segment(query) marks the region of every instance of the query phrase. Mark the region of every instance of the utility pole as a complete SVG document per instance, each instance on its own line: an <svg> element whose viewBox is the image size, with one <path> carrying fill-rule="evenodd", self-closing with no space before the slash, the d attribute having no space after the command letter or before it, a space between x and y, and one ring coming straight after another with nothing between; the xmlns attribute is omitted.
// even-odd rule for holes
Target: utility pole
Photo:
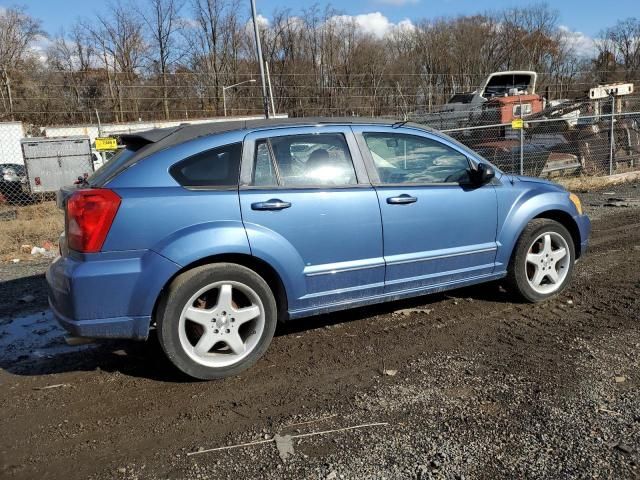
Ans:
<svg viewBox="0 0 640 480"><path fill-rule="evenodd" d="M5 67L2 67L3 79L6 86L7 96L8 94L9 110L10 118L13 122L14 118L14 114L13 101L11 87L11 81Z"/></svg>
<svg viewBox="0 0 640 480"><path fill-rule="evenodd" d="M265 61L266 77L267 77L268 87L269 96L271 104L271 112L275 117L276 113L273 95L271 82L268 62Z"/></svg>
<svg viewBox="0 0 640 480"><path fill-rule="evenodd" d="M265 118L269 119L269 106L267 92L266 79L265 81L264 63L262 55L261 43L260 41L255 2L255 0L251 0L251 5L252 15L257 52L258 60L259 65L262 84L263 100L263 106Z"/></svg>

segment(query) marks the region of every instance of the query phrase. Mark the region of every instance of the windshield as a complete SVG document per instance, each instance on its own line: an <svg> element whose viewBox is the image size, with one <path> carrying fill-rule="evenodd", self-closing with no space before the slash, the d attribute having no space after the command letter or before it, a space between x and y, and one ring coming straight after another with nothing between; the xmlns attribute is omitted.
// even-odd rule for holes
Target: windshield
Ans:
<svg viewBox="0 0 640 480"><path fill-rule="evenodd" d="M495 75L490 79L485 88L484 96L487 97L498 96L502 96L509 93L510 90L515 88L519 91L529 90L532 86L533 80L531 75L527 74L515 74L509 75L501 74L499 75Z"/></svg>
<svg viewBox="0 0 640 480"><path fill-rule="evenodd" d="M468 104L472 102L475 95L471 94L454 94L449 100L447 103L457 103Z"/></svg>

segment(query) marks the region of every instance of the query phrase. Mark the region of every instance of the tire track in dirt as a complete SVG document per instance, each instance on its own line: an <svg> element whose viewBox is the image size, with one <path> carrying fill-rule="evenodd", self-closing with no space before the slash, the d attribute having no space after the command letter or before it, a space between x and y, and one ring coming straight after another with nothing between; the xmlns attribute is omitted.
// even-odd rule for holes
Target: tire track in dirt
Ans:
<svg viewBox="0 0 640 480"><path fill-rule="evenodd" d="M67 365L45 365L41 375L0 373L3 440L0 440L0 458L5 466L4 474L17 478L32 478L46 470L56 477L69 476L79 478L95 474L107 478L121 463L146 463L148 471L158 475L174 471L183 476L185 466L172 460L183 448L190 449L254 436L264 429L270 431L299 414L327 409L351 409L355 396L368 392L382 381L379 373L383 366L403 371L414 359L456 354L461 351L479 354L493 369L561 386L569 396L577 387L578 356L569 348L576 337L593 337L610 330L630 328L633 313L640 311L638 273L640 234L638 210L615 211L594 222L592 252L579 263L572 286L556 299L541 305L511 303L510 297L495 285L474 286L463 290L302 320L287 327L274 341L265 358L256 367L238 377L210 383L184 381L172 371L156 343L117 345L126 355L113 355L114 347L69 356ZM393 315L393 311L408 308L431 310L429 314ZM42 392L33 388L56 383L69 383L69 387Z"/></svg>

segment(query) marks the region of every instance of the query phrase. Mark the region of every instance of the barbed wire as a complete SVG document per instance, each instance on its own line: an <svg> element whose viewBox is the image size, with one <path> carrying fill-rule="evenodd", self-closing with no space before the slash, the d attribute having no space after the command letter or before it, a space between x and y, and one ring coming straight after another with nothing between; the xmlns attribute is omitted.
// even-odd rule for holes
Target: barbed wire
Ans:
<svg viewBox="0 0 640 480"><path fill-rule="evenodd" d="M272 88L283 89L305 89L342 90L349 89L372 90L398 90L398 85L365 85L361 84L357 85L311 85L307 84L303 85L288 85L276 84ZM209 88L207 89L223 88L224 85L201 85L118 85L117 89L132 89L137 88L158 89L167 88L168 90L175 89L192 89ZM76 84L72 85L64 84L30 84L29 87L42 88L57 88L70 90L75 89L86 89L95 88L97 85L85 84ZM593 82L582 82L569 85L549 85L550 88L560 88L564 91L572 91L584 87L591 87L595 86ZM18 99L39 100L55 99L59 96L39 96L35 97L13 96L14 100ZM249 90L260 91L262 86L248 86L243 88ZM410 88L420 88L424 90L422 85L401 86L401 87ZM448 88L445 90L455 93L466 93L456 91L457 89ZM470 89L477 89L482 85L472 86L467 87ZM93 97L80 96L75 98L91 98ZM438 94L443 92L433 92L433 94ZM543 89L547 85L542 85ZM103 87L107 88L106 83Z"/></svg>
<svg viewBox="0 0 640 480"><path fill-rule="evenodd" d="M315 100L322 102L340 101L346 99L367 99L374 102L383 99L388 100L389 96L365 94L359 95L345 94L335 97L319 97L315 95L273 95L274 101L281 100ZM222 96L201 95L203 96L169 96L165 99L184 102L200 102L205 99L209 101L223 100ZM74 97L73 101L84 101L96 103L117 103L118 98L104 97ZM120 100L125 101L162 102L166 97L145 97L129 96ZM423 99L427 97L423 94L414 94L398 93L392 97L405 105L404 99ZM64 100L57 96L49 97L16 97L16 99L46 101L55 100L65 104ZM450 103L430 103L424 101L411 104L424 108L429 107L433 109L450 105ZM236 99L246 102L262 102L262 97L258 95L245 96ZM630 95L622 97L623 101L631 103L640 102L640 95ZM456 113L469 113L475 111L473 108L468 110L457 110ZM31 110L14 110L14 113L23 112L39 113ZM74 110L65 110L65 112L82 112L87 110L76 109ZM99 109L108 111L118 107L106 108L102 105ZM124 112L133 112L137 110L122 110ZM189 111L198 111L202 109L189 109ZM52 113L55 111L42 111ZM584 102L589 100L585 97ZM227 95L227 100L231 99ZM181 107L180 111L185 111Z"/></svg>
<svg viewBox="0 0 640 480"><path fill-rule="evenodd" d="M436 73L404 72L380 72L375 74L375 76L412 76L427 77L431 76L450 77L476 77L487 78L490 74L498 72L491 71L484 73ZM536 71L538 76L542 76L567 77L579 75L612 74L618 74L625 73L625 70L623 68L614 70L584 70L572 71L565 74L551 71ZM88 74L88 75L101 73L113 75L130 75L136 72L114 71L108 71L102 67L86 70L60 70L47 68L43 73L72 74ZM354 73L331 72L330 70L338 67L326 67L320 68L317 71L329 70L326 74L333 76L370 76L373 74L364 72ZM270 76L309 76L318 77L318 72L281 72L271 71ZM164 72L168 76L197 76L214 75L214 72L189 72L181 71L179 72ZM18 69L8 67L5 70L9 72L17 72L31 75L35 72L32 70ZM238 76L256 77L260 77L260 72L246 72ZM503 71L532 71L526 68L505 70ZM163 74L158 73L150 76L160 76Z"/></svg>

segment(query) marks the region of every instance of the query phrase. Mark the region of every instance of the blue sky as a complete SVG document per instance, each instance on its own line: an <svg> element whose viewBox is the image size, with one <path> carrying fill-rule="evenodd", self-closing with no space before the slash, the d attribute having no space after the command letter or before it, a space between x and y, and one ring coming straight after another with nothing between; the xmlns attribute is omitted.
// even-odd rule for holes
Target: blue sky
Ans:
<svg viewBox="0 0 640 480"><path fill-rule="evenodd" d="M337 0L333 2L318 1L319 5L331 4L345 14L356 15L379 12L391 22L396 23L406 19L414 20L461 14L470 14L528 4L536 2L501 0ZM600 30L615 23L618 19L633 16L640 16L640 0L615 0L615 8L609 8L605 2L594 0L557 0L546 2L553 8L560 12L560 24L568 27L573 31L579 31L591 37L597 36ZM6 7L15 4L25 5L33 15L40 18L46 31L50 33L57 33L59 29L77 17L90 17L94 12L104 10L108 2L103 0L96 1L84 0L18 0L12 1L0 0L0 6ZM310 5L312 1L286 0L256 0L259 13L268 18L274 8L290 7L294 13L299 11L301 5ZM244 0L248 9L250 0Z"/></svg>

